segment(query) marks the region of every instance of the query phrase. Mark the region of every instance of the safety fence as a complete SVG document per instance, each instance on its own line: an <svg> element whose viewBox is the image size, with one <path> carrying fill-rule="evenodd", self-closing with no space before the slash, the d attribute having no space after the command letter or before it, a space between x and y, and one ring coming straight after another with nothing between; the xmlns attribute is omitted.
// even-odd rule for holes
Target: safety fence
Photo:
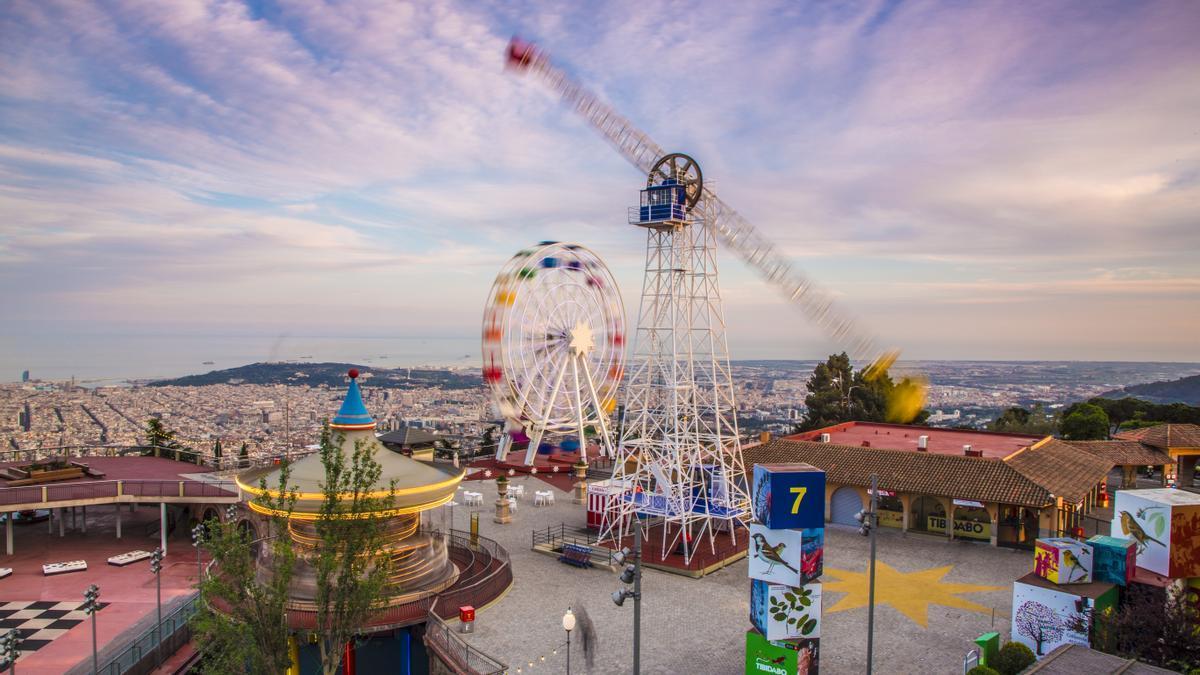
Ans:
<svg viewBox="0 0 1200 675"><path fill-rule="evenodd" d="M499 675L507 672L507 666L503 663L474 647L453 630L432 608L428 614L425 635L425 645L432 651L448 666L458 673L465 675Z"/></svg>
<svg viewBox="0 0 1200 675"><path fill-rule="evenodd" d="M100 655L98 672L102 675L146 675L154 671L160 663L187 643L192 638L190 620L197 612L199 605L199 593L192 593L179 604L173 607L162 617L161 631L153 623L136 634L134 638L114 653L109 653L107 649ZM91 657L68 671L66 675L80 675L93 672ZM103 611L97 616L103 621Z"/></svg>
<svg viewBox="0 0 1200 675"><path fill-rule="evenodd" d="M56 502L101 499L119 500L120 497L141 498L234 498L238 496L237 484L231 481L159 480L94 480L79 482L5 488L0 488L0 505L41 505Z"/></svg>

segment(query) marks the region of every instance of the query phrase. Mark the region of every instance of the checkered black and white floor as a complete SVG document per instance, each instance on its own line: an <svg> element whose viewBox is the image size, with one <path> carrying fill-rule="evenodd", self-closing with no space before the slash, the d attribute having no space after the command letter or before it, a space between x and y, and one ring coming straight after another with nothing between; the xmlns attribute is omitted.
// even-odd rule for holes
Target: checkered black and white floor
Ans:
<svg viewBox="0 0 1200 675"><path fill-rule="evenodd" d="M84 603L77 601L11 601L0 603L0 634L6 633L11 629L17 629L21 639L19 659L40 649L85 620L87 616L82 609ZM109 603L100 603L101 609Z"/></svg>

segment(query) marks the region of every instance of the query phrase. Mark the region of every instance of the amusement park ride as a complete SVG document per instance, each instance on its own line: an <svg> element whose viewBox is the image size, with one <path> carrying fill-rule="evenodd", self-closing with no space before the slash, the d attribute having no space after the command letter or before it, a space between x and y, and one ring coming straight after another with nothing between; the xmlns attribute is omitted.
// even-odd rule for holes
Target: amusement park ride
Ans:
<svg viewBox="0 0 1200 675"><path fill-rule="evenodd" d="M881 349L858 324L835 308L832 296L803 276L757 229L706 186L698 163L686 154L668 153L626 119L551 63L545 52L515 37L507 50L508 66L538 75L636 167L649 176L639 205L629 210L629 222L646 230L647 246L643 287L630 371L625 382L623 416L610 485L617 493L608 499L600 539L621 542L635 522L663 521L662 554L679 546L687 564L696 550L692 543L705 535L714 554L716 532L724 530L736 539L737 524L747 522L749 511L716 263L718 239L858 360L869 359L868 379L887 372L898 353ZM623 345L621 299L604 265L582 247L544 242L539 248L520 253L498 277L484 324L484 374L510 427L496 457L504 459L513 441L530 441L524 462L531 463L544 433L575 432L585 461L587 427L595 430L601 453L611 453L606 424L620 383ZM909 421L923 405L923 381L908 378L899 383L888 411L889 420Z"/></svg>

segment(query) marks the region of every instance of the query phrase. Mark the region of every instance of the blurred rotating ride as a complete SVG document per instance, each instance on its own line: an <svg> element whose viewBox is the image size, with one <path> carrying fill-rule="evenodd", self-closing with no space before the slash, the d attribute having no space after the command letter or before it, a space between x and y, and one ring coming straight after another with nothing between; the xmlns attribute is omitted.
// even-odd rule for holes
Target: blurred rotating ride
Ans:
<svg viewBox="0 0 1200 675"><path fill-rule="evenodd" d="M524 463L531 466L542 441L557 435L565 451L578 444L580 462L586 462L588 442L594 440L601 455L613 455L609 426L623 372L624 344L624 313L621 298L612 274L594 253L581 245L546 241L520 252L510 259L495 280L484 316L482 336L483 375L507 427L497 451L497 460L504 460L514 443L528 442Z"/></svg>

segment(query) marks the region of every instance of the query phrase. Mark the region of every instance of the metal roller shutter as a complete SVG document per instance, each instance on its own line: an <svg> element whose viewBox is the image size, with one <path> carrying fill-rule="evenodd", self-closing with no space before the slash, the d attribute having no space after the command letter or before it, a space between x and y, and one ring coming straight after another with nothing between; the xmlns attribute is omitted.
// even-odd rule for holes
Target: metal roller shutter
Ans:
<svg viewBox="0 0 1200 675"><path fill-rule="evenodd" d="M832 523L855 526L859 524L853 517L863 508L861 499L856 489L846 486L837 489L833 494L831 501L830 519Z"/></svg>

